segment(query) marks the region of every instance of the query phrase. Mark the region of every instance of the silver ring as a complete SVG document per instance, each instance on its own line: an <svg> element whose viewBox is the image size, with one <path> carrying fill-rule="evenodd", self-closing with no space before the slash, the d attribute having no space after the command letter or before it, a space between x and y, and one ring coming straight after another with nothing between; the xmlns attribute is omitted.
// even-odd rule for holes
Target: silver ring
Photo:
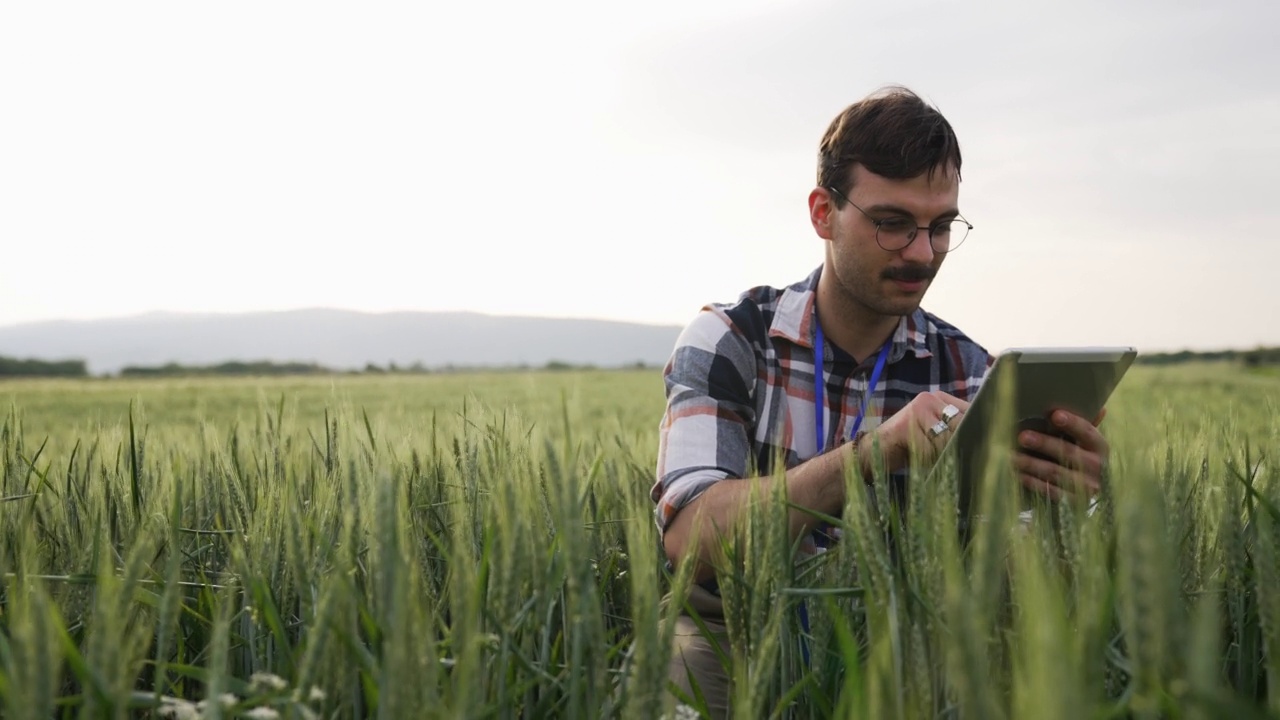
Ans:
<svg viewBox="0 0 1280 720"><path fill-rule="evenodd" d="M936 424L931 427L928 432L931 438L935 438L950 429L946 422L940 419Z"/></svg>
<svg viewBox="0 0 1280 720"><path fill-rule="evenodd" d="M948 424L953 419L960 414L959 408L951 404L947 404L942 411L942 417L941 422Z"/></svg>

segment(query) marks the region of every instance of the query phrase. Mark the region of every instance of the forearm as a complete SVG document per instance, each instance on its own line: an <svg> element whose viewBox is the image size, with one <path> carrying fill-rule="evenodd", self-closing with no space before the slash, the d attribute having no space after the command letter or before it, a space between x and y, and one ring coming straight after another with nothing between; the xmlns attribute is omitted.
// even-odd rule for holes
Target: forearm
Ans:
<svg viewBox="0 0 1280 720"><path fill-rule="evenodd" d="M696 545L695 556L698 562L694 572L695 581L711 577L722 538L737 532L752 497L765 498L771 496L776 477L766 476L741 479L729 479L716 483L679 511L663 534L664 548L672 563L681 562L691 543ZM845 498L845 471L851 462L857 461L862 475L868 476L869 460L853 443L845 443L829 452L814 457L788 471L783 478L788 501L795 506L787 508L789 536L792 541L813 530L820 522L813 512L837 517L843 509Z"/></svg>

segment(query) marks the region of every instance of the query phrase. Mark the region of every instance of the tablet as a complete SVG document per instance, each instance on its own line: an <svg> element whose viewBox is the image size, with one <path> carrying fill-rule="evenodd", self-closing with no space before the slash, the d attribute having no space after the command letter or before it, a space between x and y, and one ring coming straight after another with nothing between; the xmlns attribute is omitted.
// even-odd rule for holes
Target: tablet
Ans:
<svg viewBox="0 0 1280 720"><path fill-rule="evenodd" d="M1052 410L1061 408L1090 419L1097 416L1137 356L1134 347L1074 347L1070 348L1011 348L999 354L967 411L960 419L933 470L941 472L956 472L961 524L967 524L975 492L994 457L1006 457L1017 448L1017 434L1026 428L1057 435L1047 419Z"/></svg>

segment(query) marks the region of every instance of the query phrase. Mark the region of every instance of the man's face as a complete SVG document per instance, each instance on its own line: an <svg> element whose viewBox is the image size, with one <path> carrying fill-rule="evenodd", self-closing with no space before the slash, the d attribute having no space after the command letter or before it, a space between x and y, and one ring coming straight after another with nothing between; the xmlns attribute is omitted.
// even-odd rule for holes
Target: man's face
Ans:
<svg viewBox="0 0 1280 720"><path fill-rule="evenodd" d="M836 196L828 191L827 208L822 208L821 190L814 190L813 220L820 235L830 241L827 250L827 268L834 274L838 291L845 300L880 315L901 316L915 311L944 260L945 254L934 252L926 230L920 229L906 247L896 250L885 250L877 239L876 220L888 221L885 226L906 223L925 228L958 216L959 181L953 169L937 170L931 180L927 175L905 180L892 180L876 175L857 164L853 170L853 184L845 193L849 201L837 209L833 200Z"/></svg>

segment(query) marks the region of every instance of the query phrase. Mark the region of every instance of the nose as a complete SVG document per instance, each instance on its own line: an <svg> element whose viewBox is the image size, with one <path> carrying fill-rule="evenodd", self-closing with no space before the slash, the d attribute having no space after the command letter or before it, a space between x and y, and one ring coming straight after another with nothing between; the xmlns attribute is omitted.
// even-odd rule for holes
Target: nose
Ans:
<svg viewBox="0 0 1280 720"><path fill-rule="evenodd" d="M914 238L901 252L903 259L913 263L927 265L933 262L935 255L927 229L918 229Z"/></svg>

